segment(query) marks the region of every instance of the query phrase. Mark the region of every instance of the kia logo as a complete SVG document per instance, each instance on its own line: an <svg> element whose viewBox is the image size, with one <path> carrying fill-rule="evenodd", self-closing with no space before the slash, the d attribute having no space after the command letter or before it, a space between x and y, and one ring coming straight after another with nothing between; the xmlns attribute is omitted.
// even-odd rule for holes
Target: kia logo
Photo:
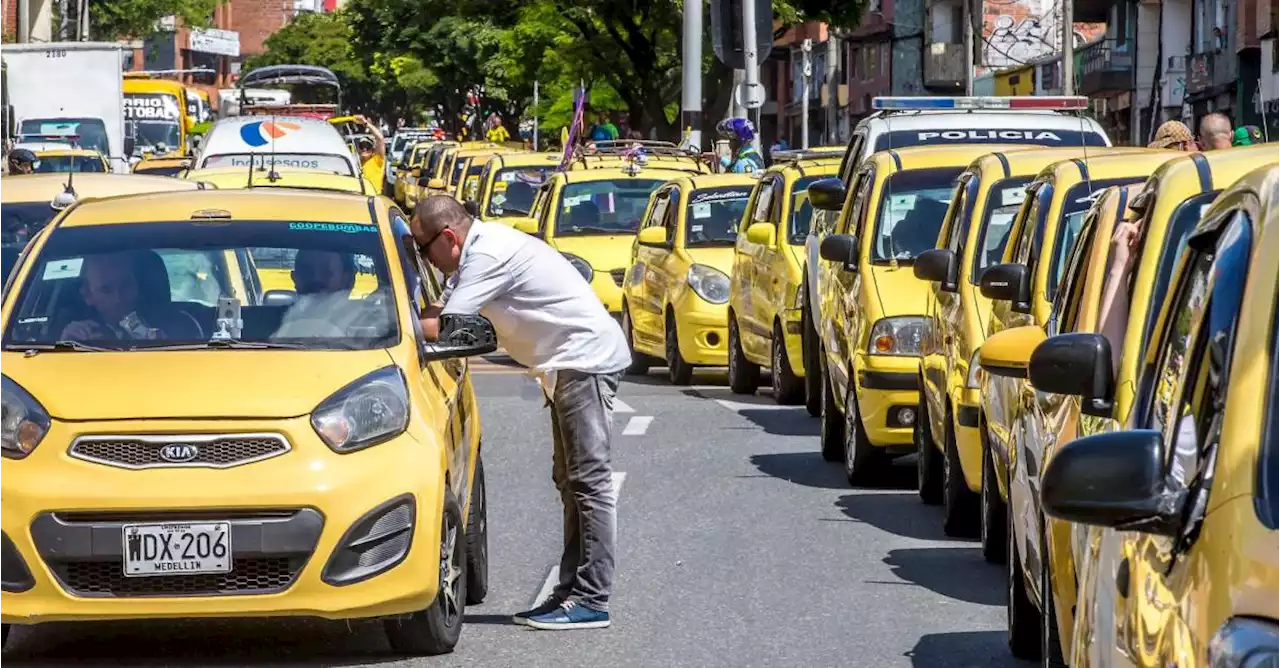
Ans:
<svg viewBox="0 0 1280 668"><path fill-rule="evenodd" d="M183 463L193 461L199 454L199 449L194 445L186 443L176 443L164 445L160 448L159 453L160 458L168 462L175 463Z"/></svg>

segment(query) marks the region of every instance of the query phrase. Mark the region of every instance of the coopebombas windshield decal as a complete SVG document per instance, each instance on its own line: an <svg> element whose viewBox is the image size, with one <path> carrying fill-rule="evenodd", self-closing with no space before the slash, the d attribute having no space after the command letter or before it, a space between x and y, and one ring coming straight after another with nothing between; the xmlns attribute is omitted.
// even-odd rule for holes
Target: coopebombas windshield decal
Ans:
<svg viewBox="0 0 1280 668"><path fill-rule="evenodd" d="M336 232L345 233L369 233L376 232L377 227L370 225L366 225L347 223L296 222L289 223L289 230L302 231Z"/></svg>

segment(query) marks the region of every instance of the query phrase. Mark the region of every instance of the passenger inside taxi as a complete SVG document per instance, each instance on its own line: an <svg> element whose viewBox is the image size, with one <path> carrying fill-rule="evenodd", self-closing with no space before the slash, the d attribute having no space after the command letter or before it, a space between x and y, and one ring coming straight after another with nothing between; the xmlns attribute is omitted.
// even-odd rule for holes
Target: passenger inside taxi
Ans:
<svg viewBox="0 0 1280 668"><path fill-rule="evenodd" d="M890 237L892 248L892 257L900 259L914 257L935 246L940 226L948 208L946 203L925 197L918 197L914 206L891 230Z"/></svg>
<svg viewBox="0 0 1280 668"><path fill-rule="evenodd" d="M135 253L117 253L86 256L81 265L80 295L90 312L84 317L71 322L61 329L61 338L74 341L191 339L203 336L200 327L190 316L172 307L169 298L169 285L162 261L151 251ZM139 274L146 274L145 290L140 287ZM155 263L159 263L160 275L154 274Z"/></svg>

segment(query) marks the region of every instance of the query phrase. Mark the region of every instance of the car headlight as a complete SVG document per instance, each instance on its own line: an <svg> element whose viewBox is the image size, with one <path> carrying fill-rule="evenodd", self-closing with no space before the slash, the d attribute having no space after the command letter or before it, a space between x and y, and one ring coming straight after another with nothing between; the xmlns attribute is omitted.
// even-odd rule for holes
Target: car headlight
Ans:
<svg viewBox="0 0 1280 668"><path fill-rule="evenodd" d="M324 442L336 452L347 453L383 442L401 433L407 428L409 412L406 381L398 367L390 366L373 372L343 387L320 404L313 412L311 419L312 426Z"/></svg>
<svg viewBox="0 0 1280 668"><path fill-rule="evenodd" d="M970 360L966 380L966 388L973 389L980 389L982 378L982 369L980 363L980 349L974 352Z"/></svg>
<svg viewBox="0 0 1280 668"><path fill-rule="evenodd" d="M881 318L871 329L868 353L874 355L917 356L921 354L921 344L925 337L927 329L927 319L917 316Z"/></svg>
<svg viewBox="0 0 1280 668"><path fill-rule="evenodd" d="M687 282L696 294L704 300L714 304L722 304L728 302L730 289L728 276L719 270L709 266L700 264L693 264L690 268L687 275Z"/></svg>
<svg viewBox="0 0 1280 668"><path fill-rule="evenodd" d="M41 441L49 429L51 422L50 417L43 407L27 392L7 376L2 377L2 401L0 401L0 425L2 433L2 446L0 450L4 457L20 459L30 454Z"/></svg>
<svg viewBox="0 0 1280 668"><path fill-rule="evenodd" d="M587 282L591 282L594 274L594 270L588 262L581 257L568 253L561 253L574 267L583 277Z"/></svg>
<svg viewBox="0 0 1280 668"><path fill-rule="evenodd" d="M1209 668L1270 668L1280 663L1277 645L1279 640L1276 622L1253 618L1236 617L1225 623L1211 639L1208 649Z"/></svg>

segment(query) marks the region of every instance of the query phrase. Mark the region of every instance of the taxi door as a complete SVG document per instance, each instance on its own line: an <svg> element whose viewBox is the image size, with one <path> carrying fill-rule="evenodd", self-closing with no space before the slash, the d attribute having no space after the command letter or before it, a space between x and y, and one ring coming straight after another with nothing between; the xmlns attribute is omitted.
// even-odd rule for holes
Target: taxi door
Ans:
<svg viewBox="0 0 1280 668"><path fill-rule="evenodd" d="M760 268L757 277L759 299L754 310L760 321L762 341L765 345L760 354L767 360L771 354L773 328L775 321L779 319L779 309L791 306L794 302L795 294L783 295L789 284L790 266L788 262L789 240L787 225L791 213L791 205L796 196L788 189L780 174L767 221L775 228L774 245L759 248L755 263ZM785 341L780 341L779 345L785 345Z"/></svg>
<svg viewBox="0 0 1280 668"><path fill-rule="evenodd" d="M746 262L747 308L738 317L740 338L744 351L753 360L767 360L769 356L771 315L769 311L769 294L770 274L766 259L772 250L761 244L754 244L747 241L743 247ZM767 223L776 226L779 206L783 197L784 179L782 175L774 173L762 177L758 190L758 195L749 212L750 224ZM739 237L745 239L745 234Z"/></svg>
<svg viewBox="0 0 1280 668"><path fill-rule="evenodd" d="M822 281L823 298L822 321L818 323L819 334L825 344L828 372L835 383L836 398L843 405L845 393L850 387L848 375L857 339L857 332L851 330L860 320L858 296L862 286L862 280L857 262L850 266L823 260L825 277ZM858 235L862 228L862 221L867 211L876 179L876 171L872 164L856 173L851 194L846 201L835 234Z"/></svg>
<svg viewBox="0 0 1280 668"><path fill-rule="evenodd" d="M665 315L664 310L670 289L684 276L674 276L674 243L682 197L679 187L673 185L664 187L655 193L646 227L656 227L665 230L665 242L653 245L636 243L636 271L639 275L641 299L632 308L633 327L640 337L655 345L665 340Z"/></svg>
<svg viewBox="0 0 1280 668"><path fill-rule="evenodd" d="M933 445L937 445L936 435L945 435L949 384L948 379L960 354L957 349L963 341L964 334L959 330L963 323L962 304L957 287L948 289L940 283L933 283L927 292L925 312L929 320L929 345L924 348L921 363L923 396L928 414L920 418L929 419L930 433L935 436ZM965 172L959 178L940 232L939 247L951 250L957 264L963 261L962 245L967 237L972 205L980 177L970 172Z"/></svg>
<svg viewBox="0 0 1280 668"><path fill-rule="evenodd" d="M747 230L755 221L754 213L756 205L765 194L763 179L754 186L735 239L734 257L731 272L731 294L730 307L733 311L733 318L741 322L751 317L749 312L753 307L751 300L751 282L754 269L752 265L752 256L755 245L747 239ZM743 328L739 327L740 333L743 333Z"/></svg>

